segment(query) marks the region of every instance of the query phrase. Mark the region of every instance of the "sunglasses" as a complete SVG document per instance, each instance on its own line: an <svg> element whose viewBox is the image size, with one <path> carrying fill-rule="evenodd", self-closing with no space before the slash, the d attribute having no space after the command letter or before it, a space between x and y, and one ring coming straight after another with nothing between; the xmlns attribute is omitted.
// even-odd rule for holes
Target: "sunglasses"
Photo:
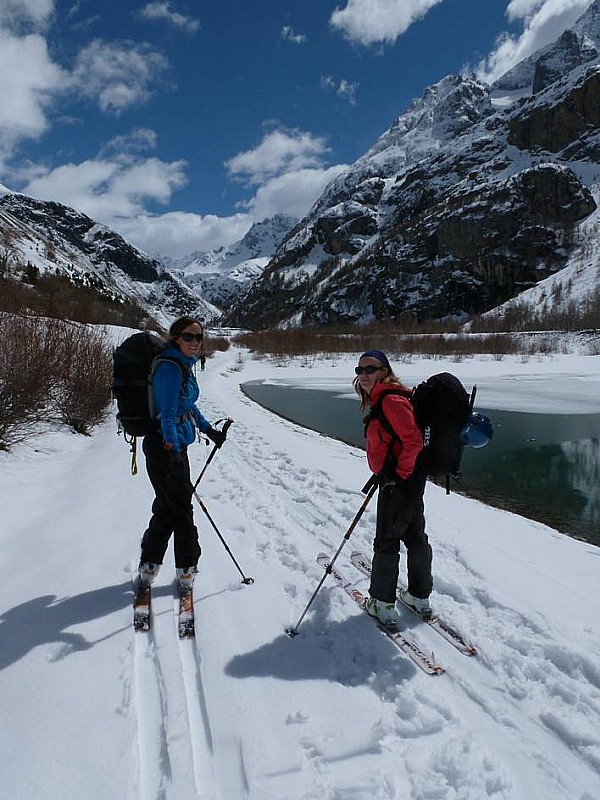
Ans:
<svg viewBox="0 0 600 800"><path fill-rule="evenodd" d="M187 332L180 333L180 338L184 341L190 343L195 340L199 342L203 341L203 333L195 334Z"/></svg>
<svg viewBox="0 0 600 800"><path fill-rule="evenodd" d="M355 374L358 375L364 374L371 375L380 370L385 369L384 367L378 367L371 365L363 367L359 366L355 367Z"/></svg>

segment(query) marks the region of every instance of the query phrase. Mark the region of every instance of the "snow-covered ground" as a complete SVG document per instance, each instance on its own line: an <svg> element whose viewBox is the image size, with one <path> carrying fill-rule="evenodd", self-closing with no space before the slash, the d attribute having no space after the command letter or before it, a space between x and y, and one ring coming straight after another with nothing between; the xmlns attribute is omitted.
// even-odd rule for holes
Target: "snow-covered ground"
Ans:
<svg viewBox="0 0 600 800"><path fill-rule="evenodd" d="M543 800L597 800L600 796L600 549L519 517L428 485L426 496L428 528L434 551L434 606L479 647L478 656L468 659L411 617L404 618L407 632L447 668L443 676L427 677L399 652L328 578L293 641L283 629L297 622L323 573L314 560L320 551L334 553L362 501L360 489L368 475L363 452L288 423L249 401L238 388L241 381L262 378L348 389L354 359L296 361L280 367L231 350L212 359L201 377L204 410L209 419L230 416L236 421L199 487L201 495L245 574L256 580L247 587L199 508L196 515L203 548L196 594L197 639L180 643L176 637L171 553L156 583L153 632L147 636L131 630L132 578L152 496L146 475L129 476L129 453L111 420L90 438L54 432L0 458L2 580L0 584L0 800L189 800ZM408 381L446 368L480 386L480 402L487 407L516 408L526 388L525 406L543 408L568 385L571 397L593 396L600 407L600 357L565 356L528 361L486 359L399 365L398 373ZM370 550L375 517L371 505L337 561L344 573L353 574L348 558L352 549ZM210 450L200 444L190 449L194 473L198 475Z"/></svg>

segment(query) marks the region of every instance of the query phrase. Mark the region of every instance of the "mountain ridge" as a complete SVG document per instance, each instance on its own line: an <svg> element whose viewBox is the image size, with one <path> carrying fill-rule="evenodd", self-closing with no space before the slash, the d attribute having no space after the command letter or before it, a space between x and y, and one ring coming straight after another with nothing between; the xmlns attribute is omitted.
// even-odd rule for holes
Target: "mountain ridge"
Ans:
<svg viewBox="0 0 600 800"><path fill-rule="evenodd" d="M600 81L597 58L577 62L557 78L532 90L536 70L530 71L530 93L508 107L493 105L496 89L469 75L446 76L411 104L355 163L328 185L307 216L284 239L259 280L224 316L227 323L256 327L314 324L398 317L408 311L420 318L453 316L459 319L485 312L565 267L574 246L577 225L597 208L590 189L600 178L592 165L598 160L600 141L598 120ZM595 0L573 27L537 57L564 64L565 41L579 36L590 54L592 42L600 41L600 0Z"/></svg>

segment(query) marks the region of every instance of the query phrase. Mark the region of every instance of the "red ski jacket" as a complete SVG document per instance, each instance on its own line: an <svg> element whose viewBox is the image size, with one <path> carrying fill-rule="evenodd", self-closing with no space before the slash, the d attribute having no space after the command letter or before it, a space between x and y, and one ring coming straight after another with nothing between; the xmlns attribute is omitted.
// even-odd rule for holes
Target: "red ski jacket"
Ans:
<svg viewBox="0 0 600 800"><path fill-rule="evenodd" d="M423 441L422 434L416 423L410 399L394 394L383 397L382 410L386 418L398 437L394 442L392 452L396 462L396 474L403 479L408 478L413 472L418 454L423 449ZM383 469L388 450L392 437L376 417L368 425L366 432L366 449L368 464L372 472L376 474ZM370 399L372 405L393 386L388 384L378 383L372 389Z"/></svg>

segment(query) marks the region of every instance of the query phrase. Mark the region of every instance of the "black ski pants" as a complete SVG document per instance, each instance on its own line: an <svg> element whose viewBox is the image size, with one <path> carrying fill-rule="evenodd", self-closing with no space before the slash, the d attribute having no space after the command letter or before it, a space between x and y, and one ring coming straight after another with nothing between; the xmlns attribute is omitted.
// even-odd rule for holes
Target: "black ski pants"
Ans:
<svg viewBox="0 0 600 800"><path fill-rule="evenodd" d="M142 539L140 563L149 562L162 564L171 535L174 535L175 566L181 568L197 565L201 550L198 539L198 532L194 523L192 501L193 486L191 482L189 461L186 450L180 453L164 449L162 436L158 433L151 433L144 437L143 444L147 471L155 493L155 498L152 505L152 515Z"/></svg>
<svg viewBox="0 0 600 800"><path fill-rule="evenodd" d="M406 480L381 486L378 495L376 533L373 546L374 551L370 591L371 596L387 603L395 603L399 573L399 564L400 542L404 543L407 550L408 590L416 598L428 598L432 589L432 552L425 529L424 504L425 477L415 473Z"/></svg>

